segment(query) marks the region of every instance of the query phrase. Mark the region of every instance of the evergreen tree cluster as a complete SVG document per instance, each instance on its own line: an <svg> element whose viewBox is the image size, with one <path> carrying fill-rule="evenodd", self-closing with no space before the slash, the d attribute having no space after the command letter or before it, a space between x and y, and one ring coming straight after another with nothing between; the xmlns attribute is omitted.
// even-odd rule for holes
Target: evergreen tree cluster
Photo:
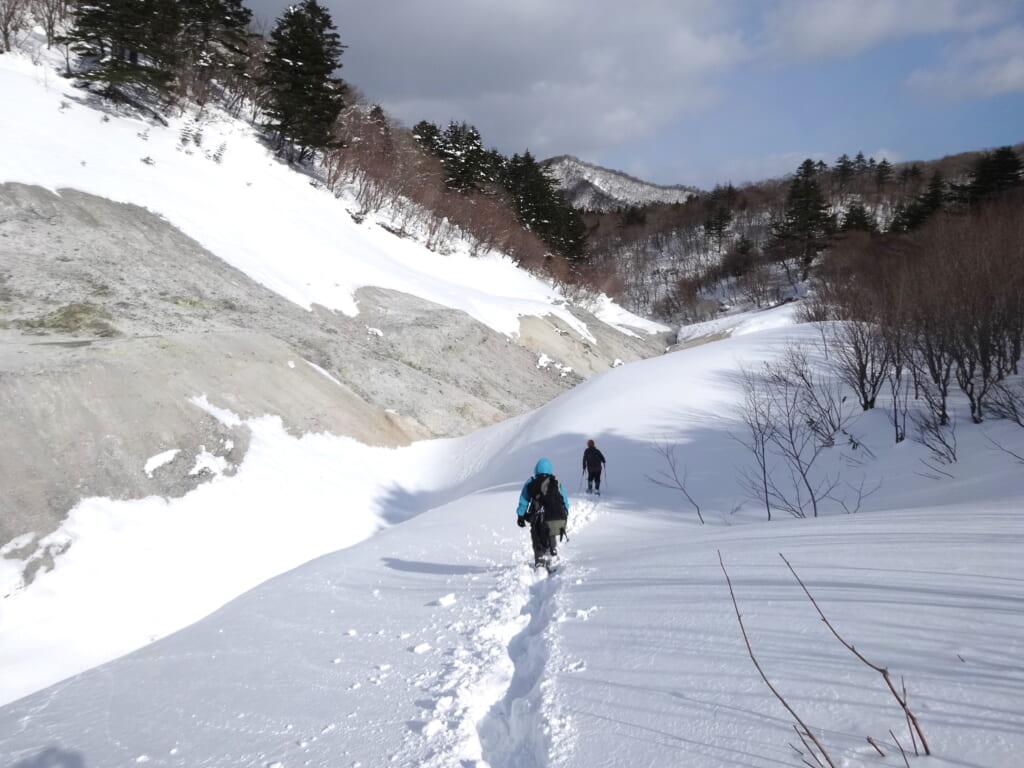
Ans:
<svg viewBox="0 0 1024 768"><path fill-rule="evenodd" d="M522 155L516 154L506 162L502 176L504 186L511 198L512 206L521 222L536 233L549 245L567 259L578 261L583 257L586 233L581 214L567 202L554 181L530 153L526 151Z"/></svg>
<svg viewBox="0 0 1024 768"><path fill-rule="evenodd" d="M894 170L892 164L886 159L876 162L874 158L865 158L863 152L858 152L856 156L852 159L845 153L841 155L831 169L831 173L840 192L847 191L857 182L868 180L879 188L883 188L894 179ZM830 169L821 161L818 166L819 171L826 171Z"/></svg>
<svg viewBox="0 0 1024 768"><path fill-rule="evenodd" d="M733 219L733 208L739 196L738 190L730 183L724 186L717 185L707 198L709 213L704 222L704 229L707 237L716 243L718 253L722 252L723 243L729 226Z"/></svg>
<svg viewBox="0 0 1024 768"><path fill-rule="evenodd" d="M345 104L348 88L336 74L344 48L328 11L315 0L304 0L287 8L271 32L262 52L249 28L252 14L239 0L92 0L76 5L69 30L61 39L79 59L79 69L69 75L94 86L102 96L159 113L180 95L188 95L204 104L212 84L221 81L239 82L247 78L255 83L257 91L249 96L262 107L266 127L273 132L279 152L297 150L299 159L330 144L335 120Z"/></svg>
<svg viewBox="0 0 1024 768"><path fill-rule="evenodd" d="M738 297L762 307L791 291L796 282L808 279L820 256L833 252L839 244L856 249L871 241L892 242L930 226L934 219L973 213L991 204L1022 199L1011 193L1024 185L1024 163L1017 149L1007 146L986 152L957 155L923 163L893 163L864 156L842 154L833 165L810 159L803 161L791 177L741 186L718 185L710 192L679 205L654 204L612 213L588 213L587 260L592 270L600 270L603 284L621 286L618 298L633 311L671 321L693 322L711 317L721 304Z"/></svg>
<svg viewBox="0 0 1024 768"><path fill-rule="evenodd" d="M807 159L801 165L789 185L784 216L773 223L768 249L770 254L779 261L787 265L792 258L800 266L802 278L806 280L811 264L817 253L827 246L835 230L835 221L829 210L829 205L817 181L818 170L812 159Z"/></svg>
<svg viewBox="0 0 1024 768"><path fill-rule="evenodd" d="M80 58L81 68L74 77L99 86L100 93L106 97L139 105L154 101L159 106L170 102L181 79L186 72L206 81L242 64L251 12L243 6L241 0L92 0L77 5L73 13L71 30L60 39Z"/></svg>
<svg viewBox="0 0 1024 768"><path fill-rule="evenodd" d="M445 173L445 185L449 190L465 193L491 193L500 182L505 160L496 150L485 149L481 136L475 127L464 122L460 123L452 122L443 131L436 125L427 121L421 121L413 127L413 134L422 145L441 160Z"/></svg>
<svg viewBox="0 0 1024 768"><path fill-rule="evenodd" d="M265 109L268 119L265 125L277 134L279 151L289 145L298 147L300 160L309 151L327 147L331 142L334 122L345 104L347 89L345 82L333 74L340 66L340 58L345 48L327 11L314 0L304 0L299 4L288 7L271 32L267 54L264 60L261 81L266 90L267 102Z"/></svg>
<svg viewBox="0 0 1024 768"><path fill-rule="evenodd" d="M450 123L444 131L430 121L422 121L413 126L413 134L422 146L439 158L444 169L446 186L452 193L498 195L506 198L523 226L534 232L553 250L572 261L583 257L586 233L581 214L567 202L554 181L529 151L506 158L494 149L485 149L480 135L476 128L465 123Z"/></svg>
<svg viewBox="0 0 1024 768"><path fill-rule="evenodd" d="M923 173L918 164L907 164L898 171L885 159L879 162L858 153L853 160L843 153L832 167L806 159L789 182L783 215L774 219L766 247L769 255L782 262L792 258L800 265L804 280L816 254L826 248L837 234L856 231L875 233L880 231L879 222L864 203L863 194L848 196L857 183L871 182L877 195L895 182L899 185L891 194L897 198L887 232L906 233L918 229L940 212L950 207L971 208L1024 184L1024 163L1012 147L1007 146L979 154L968 174L966 183L950 184L940 169L934 169L924 190L900 200L900 194L920 186ZM730 220L734 196L725 194L725 188L717 187L708 197L713 213L703 224L709 236L719 239L719 250ZM833 191L833 204L847 201L841 223L830 211L829 196L824 192L827 184Z"/></svg>

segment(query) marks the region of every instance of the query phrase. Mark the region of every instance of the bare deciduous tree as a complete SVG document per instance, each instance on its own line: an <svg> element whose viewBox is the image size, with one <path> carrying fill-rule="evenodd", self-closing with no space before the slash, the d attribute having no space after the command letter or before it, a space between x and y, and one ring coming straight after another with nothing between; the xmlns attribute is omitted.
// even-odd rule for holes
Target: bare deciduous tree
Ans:
<svg viewBox="0 0 1024 768"><path fill-rule="evenodd" d="M850 319L833 325L832 347L835 368L841 379L857 394L862 410L866 411L874 408L878 394L884 383L891 364L888 347L879 326L872 322Z"/></svg>
<svg viewBox="0 0 1024 768"><path fill-rule="evenodd" d="M843 392L842 381L833 382L816 373L805 347L798 345L788 345L780 363L766 366L768 375L778 386L791 388L795 391L798 406L807 420L807 426L819 439L824 448L835 445L840 435L847 434L847 428L852 420L852 413L846 404L847 398Z"/></svg>
<svg viewBox="0 0 1024 768"><path fill-rule="evenodd" d="M29 6L29 0L0 0L0 54L13 50L14 37L26 25Z"/></svg>
<svg viewBox="0 0 1024 768"><path fill-rule="evenodd" d="M951 477L951 475L937 465L951 465L957 462L956 422L952 419L948 419L944 422L940 419L935 406L931 406L927 410L914 414L913 421L916 430L915 441L930 449L930 460L923 462L930 472L929 476L934 477L938 475ZM925 388L926 394L931 390Z"/></svg>
<svg viewBox="0 0 1024 768"><path fill-rule="evenodd" d="M747 429L744 437L733 437L752 452L755 460L756 472L742 469L740 482L749 495L759 500L765 507L768 521L771 520L772 513L770 485L770 476L771 472L769 446L772 440L775 427L771 398L767 396L764 388L759 386L756 375L748 369L741 368L744 399L741 409L740 417Z"/></svg>
<svg viewBox="0 0 1024 768"><path fill-rule="evenodd" d="M41 22L46 34L48 48L52 46L57 36L57 26L67 18L69 0L31 0L31 10Z"/></svg>
<svg viewBox="0 0 1024 768"><path fill-rule="evenodd" d="M871 454L850 431L853 415L841 386L816 373L804 349L791 345L778 363L766 364L761 377L744 370L741 384L745 397L738 414L746 429L744 435L735 439L749 449L754 457L757 470L741 470L741 484L751 497L764 504L770 516L772 508L782 510L795 517L818 516L825 501L831 501L847 512L857 511L865 498L878 488L866 491L864 481L858 486L843 482L838 461L828 472L817 467L820 458L837 445L841 436L845 445L871 459ZM843 456L846 465L854 461L850 456Z"/></svg>
<svg viewBox="0 0 1024 768"><path fill-rule="evenodd" d="M705 522L699 505L694 499L687 487L687 476L684 468L681 478L677 459L675 453L676 445L656 441L653 450L663 458L668 467L668 471L659 470L653 475L645 475L647 480L657 486L677 490L682 493L686 500L695 510L701 525Z"/></svg>

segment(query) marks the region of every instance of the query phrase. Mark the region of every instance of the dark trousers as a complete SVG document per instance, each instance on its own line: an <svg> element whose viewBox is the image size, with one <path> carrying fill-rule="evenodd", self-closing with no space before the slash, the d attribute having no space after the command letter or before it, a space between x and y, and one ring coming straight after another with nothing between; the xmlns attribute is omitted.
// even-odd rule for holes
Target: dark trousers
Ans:
<svg viewBox="0 0 1024 768"><path fill-rule="evenodd" d="M557 545L561 532L565 529L566 520L546 520L532 523L531 528L531 538L534 552L535 562L539 562L543 558L557 553Z"/></svg>
<svg viewBox="0 0 1024 768"><path fill-rule="evenodd" d="M592 487L600 491L601 470L602 471L600 466L593 468L588 468L587 471L588 475L587 480L589 491Z"/></svg>

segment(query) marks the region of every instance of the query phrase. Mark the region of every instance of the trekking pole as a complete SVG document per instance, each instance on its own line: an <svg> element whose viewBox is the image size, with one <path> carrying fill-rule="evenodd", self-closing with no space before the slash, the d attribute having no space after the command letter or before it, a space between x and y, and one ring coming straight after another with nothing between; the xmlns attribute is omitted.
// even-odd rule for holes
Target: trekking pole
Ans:
<svg viewBox="0 0 1024 768"><path fill-rule="evenodd" d="M581 472L581 477L578 486L578 492L582 490L582 485L583 477L586 471L584 468Z"/></svg>

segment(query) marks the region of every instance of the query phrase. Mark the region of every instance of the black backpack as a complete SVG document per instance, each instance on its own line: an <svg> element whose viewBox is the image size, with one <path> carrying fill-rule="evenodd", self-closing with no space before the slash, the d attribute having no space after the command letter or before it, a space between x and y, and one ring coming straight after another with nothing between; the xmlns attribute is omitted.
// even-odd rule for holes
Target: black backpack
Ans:
<svg viewBox="0 0 1024 768"><path fill-rule="evenodd" d="M567 510L560 489L559 483L554 475L537 475L528 483L527 492L530 502L530 510L536 514L538 520L567 520Z"/></svg>

